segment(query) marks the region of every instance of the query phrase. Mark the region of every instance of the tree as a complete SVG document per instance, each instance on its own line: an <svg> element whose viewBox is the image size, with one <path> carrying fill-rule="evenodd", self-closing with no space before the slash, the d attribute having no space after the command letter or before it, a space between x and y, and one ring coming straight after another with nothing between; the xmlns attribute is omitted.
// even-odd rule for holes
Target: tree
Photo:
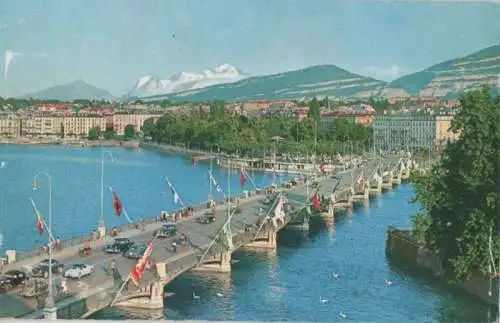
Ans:
<svg viewBox="0 0 500 323"><path fill-rule="evenodd" d="M500 172L500 98L492 96L487 87L481 90L467 93L460 100L461 106L452 123L452 131L460 133L458 142L448 143L443 151L439 162L428 175L416 176L416 198L422 205L423 211L414 218L414 232L427 246L439 252L444 261L445 271L450 273L458 280L466 280L476 269L487 274L490 261L489 246L489 236L492 231L496 262L498 263L500 244L499 234Z"/></svg>
<svg viewBox="0 0 500 323"><path fill-rule="evenodd" d="M125 126L124 131L124 137L127 139L133 138L135 135L135 129L133 125L131 124L129 124Z"/></svg>
<svg viewBox="0 0 500 323"><path fill-rule="evenodd" d="M88 140L98 140L101 135L101 131L100 127L96 126L96 127L91 128L88 133Z"/></svg>
<svg viewBox="0 0 500 323"><path fill-rule="evenodd" d="M320 119L320 104L318 100L314 97L309 104L308 117L309 118L311 118L317 121Z"/></svg>
<svg viewBox="0 0 500 323"><path fill-rule="evenodd" d="M110 140L115 138L116 134L113 127L107 127L103 135L105 140Z"/></svg>

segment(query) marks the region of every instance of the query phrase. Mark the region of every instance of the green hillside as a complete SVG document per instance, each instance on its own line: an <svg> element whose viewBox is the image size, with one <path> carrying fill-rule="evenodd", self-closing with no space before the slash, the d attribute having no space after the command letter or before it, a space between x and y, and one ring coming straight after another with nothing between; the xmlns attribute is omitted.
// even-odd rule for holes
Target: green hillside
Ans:
<svg viewBox="0 0 500 323"><path fill-rule="evenodd" d="M241 100L276 99L282 99L305 98L317 96L348 97L376 95L386 86L385 82L351 73L334 65L320 65L273 75L250 77L234 83L219 85L197 90L188 91L174 94L151 97L147 99L167 98L176 101L204 101L217 99L226 101Z"/></svg>
<svg viewBox="0 0 500 323"><path fill-rule="evenodd" d="M389 88L399 88L403 89L412 95L429 96L438 96L446 98L457 98L462 92L476 89L482 85L488 85L499 88L498 80L500 73L500 45L496 45L479 51L467 56L460 58L446 61L432 66L422 71L404 76L395 80L389 84Z"/></svg>

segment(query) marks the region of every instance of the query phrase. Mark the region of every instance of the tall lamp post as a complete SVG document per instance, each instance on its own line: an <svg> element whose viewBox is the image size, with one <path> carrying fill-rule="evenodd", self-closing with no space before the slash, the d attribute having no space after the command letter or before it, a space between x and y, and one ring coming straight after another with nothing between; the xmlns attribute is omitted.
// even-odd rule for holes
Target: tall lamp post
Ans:
<svg viewBox="0 0 500 323"><path fill-rule="evenodd" d="M276 172L277 156L277 150L278 142L285 140L281 137L279 136L275 136L270 139L272 139L274 143L273 162L273 178L272 185L275 186L276 186Z"/></svg>
<svg viewBox="0 0 500 323"><path fill-rule="evenodd" d="M106 233L106 229L104 217L104 160L105 154L108 154L112 162L114 161L113 154L108 149L102 148L101 161L101 169L100 190L100 219L98 227L99 236L102 240L105 237Z"/></svg>
<svg viewBox="0 0 500 323"><path fill-rule="evenodd" d="M52 177L46 172L39 172L34 176L33 183L33 189L38 189L37 181L39 176L45 176L48 181L49 204L48 205L48 232L49 260L48 283L48 295L46 299L44 310L44 317L47 319L53 320L57 318L57 309L55 306L53 295L52 265L53 259L53 246L55 242L52 232Z"/></svg>

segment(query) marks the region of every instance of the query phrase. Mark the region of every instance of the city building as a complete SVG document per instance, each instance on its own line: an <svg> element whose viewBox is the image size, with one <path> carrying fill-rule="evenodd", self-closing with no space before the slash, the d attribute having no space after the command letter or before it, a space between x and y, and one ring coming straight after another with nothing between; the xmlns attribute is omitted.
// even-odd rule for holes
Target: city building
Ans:
<svg viewBox="0 0 500 323"><path fill-rule="evenodd" d="M10 116L0 116L0 136L10 136L15 137L20 136L21 128L21 123L19 118L13 117L9 115Z"/></svg>
<svg viewBox="0 0 500 323"><path fill-rule="evenodd" d="M152 118L156 120L160 118L162 114L115 114L113 117L113 127L117 135L123 135L125 127L130 124L134 126L134 130L137 132L141 131L144 123L146 120Z"/></svg>
<svg viewBox="0 0 500 323"><path fill-rule="evenodd" d="M453 118L452 114L443 112L439 114L429 114L421 112L413 113L396 112L391 114L376 116L373 125L373 143L376 149L380 149L386 151L393 151L404 150L415 151L423 149L440 150L447 141L457 139L458 135L450 131L451 122Z"/></svg>

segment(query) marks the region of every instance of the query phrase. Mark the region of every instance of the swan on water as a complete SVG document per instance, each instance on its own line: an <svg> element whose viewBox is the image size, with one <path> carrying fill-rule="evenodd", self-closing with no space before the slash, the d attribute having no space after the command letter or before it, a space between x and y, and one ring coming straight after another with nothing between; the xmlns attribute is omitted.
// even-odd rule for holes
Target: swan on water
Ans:
<svg viewBox="0 0 500 323"><path fill-rule="evenodd" d="M193 295L193 299L198 299L199 301L200 297L201 296L196 295L193 291L192 297Z"/></svg>
<svg viewBox="0 0 500 323"><path fill-rule="evenodd" d="M390 280L386 279L385 282L385 284L390 286L391 285L394 283Z"/></svg>
<svg viewBox="0 0 500 323"><path fill-rule="evenodd" d="M339 314L341 318L345 318L343 319L347 318L347 314L343 312L340 312Z"/></svg>
<svg viewBox="0 0 500 323"><path fill-rule="evenodd" d="M321 304L322 303L323 304L328 302L328 299L325 299L320 296L319 300Z"/></svg>
<svg viewBox="0 0 500 323"><path fill-rule="evenodd" d="M218 298L219 297L223 297L224 295L221 293L217 293Z"/></svg>
<svg viewBox="0 0 500 323"><path fill-rule="evenodd" d="M333 278L337 279L338 278L341 276L337 273L333 273Z"/></svg>

